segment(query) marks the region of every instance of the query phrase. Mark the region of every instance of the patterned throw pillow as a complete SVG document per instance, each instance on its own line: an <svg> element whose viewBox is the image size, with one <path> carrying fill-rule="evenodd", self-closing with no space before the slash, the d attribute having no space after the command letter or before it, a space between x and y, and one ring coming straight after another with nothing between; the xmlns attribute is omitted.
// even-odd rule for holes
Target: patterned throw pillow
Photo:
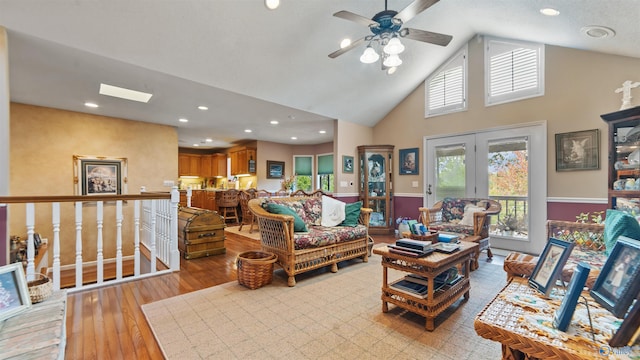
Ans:
<svg viewBox="0 0 640 360"><path fill-rule="evenodd" d="M454 220L458 220L458 221L462 219L464 214L464 210L466 203L465 201L457 198L450 198L448 197L443 199L442 212L442 222L451 222Z"/></svg>
<svg viewBox="0 0 640 360"><path fill-rule="evenodd" d="M307 232L308 230L304 222L298 215L294 210L284 205L272 203L266 203L266 210L271 213L278 214L289 215L293 216L294 220L294 232Z"/></svg>
<svg viewBox="0 0 640 360"><path fill-rule="evenodd" d="M619 236L625 236L633 239L640 240L640 225L636 219L631 215L623 211L608 209L606 213L604 231L605 255L609 255L613 248Z"/></svg>

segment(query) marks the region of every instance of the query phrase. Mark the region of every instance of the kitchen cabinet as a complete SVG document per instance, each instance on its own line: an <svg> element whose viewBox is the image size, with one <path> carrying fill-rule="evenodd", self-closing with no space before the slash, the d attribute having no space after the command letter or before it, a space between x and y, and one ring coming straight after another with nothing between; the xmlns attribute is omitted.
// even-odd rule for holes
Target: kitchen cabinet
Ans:
<svg viewBox="0 0 640 360"><path fill-rule="evenodd" d="M640 215L640 106L602 115L601 118L608 123L609 130L608 139L608 208L627 211L636 217Z"/></svg>
<svg viewBox="0 0 640 360"><path fill-rule="evenodd" d="M227 158L225 154L220 153L200 155L196 154L179 153L179 161L178 166L179 176L195 176L207 178L210 177L226 177L227 173Z"/></svg>
<svg viewBox="0 0 640 360"><path fill-rule="evenodd" d="M231 160L231 175L247 174L256 175L255 165L257 157L256 149L250 148L239 148L229 151L229 156ZM249 167L250 161L254 162L252 168Z"/></svg>
<svg viewBox="0 0 640 360"><path fill-rule="evenodd" d="M178 168L179 176L200 176L201 156L196 154L189 154L179 153L178 158Z"/></svg>
<svg viewBox="0 0 640 360"><path fill-rule="evenodd" d="M388 234L393 233L395 228L393 217L393 191L392 187L393 179L393 157L394 145L374 145L372 146L358 146L359 176L358 186L359 192L359 198L363 203L363 207L368 207L373 209L369 223L369 234Z"/></svg>

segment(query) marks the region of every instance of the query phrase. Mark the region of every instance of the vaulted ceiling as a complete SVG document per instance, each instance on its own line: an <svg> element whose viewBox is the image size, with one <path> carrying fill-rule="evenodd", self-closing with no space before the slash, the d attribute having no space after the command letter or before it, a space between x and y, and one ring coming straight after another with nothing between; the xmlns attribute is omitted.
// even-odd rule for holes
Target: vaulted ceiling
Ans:
<svg viewBox="0 0 640 360"><path fill-rule="evenodd" d="M96 1L0 0L0 24L8 31L11 101L23 103L169 125L178 127L179 146L227 147L246 138L290 144L316 144L332 141L334 121L338 120L373 126L423 82L425 78L457 50L476 35L489 35L640 58L640 2L636 0L441 0L406 23L407 27L452 35L453 39L446 48L404 38L403 63L394 75L387 75L378 64L363 64L359 60L364 44L334 59L328 57L346 37L355 40L371 33L365 25L332 16L338 11L345 10L370 18L385 8L384 0L282 0L279 9L269 11L261 0L108 0ZM152 93L151 101L146 104L99 95L98 90L100 82ZM597 39L586 36L583 27L594 25L609 27L616 35ZM388 0L388 8L399 11L411 4L413 0ZM544 6L560 10L559 16L549 17L539 13ZM84 102L96 102L99 108L86 108ZM208 106L208 111L198 110L198 105ZM178 122L179 117L189 119L187 123Z"/></svg>

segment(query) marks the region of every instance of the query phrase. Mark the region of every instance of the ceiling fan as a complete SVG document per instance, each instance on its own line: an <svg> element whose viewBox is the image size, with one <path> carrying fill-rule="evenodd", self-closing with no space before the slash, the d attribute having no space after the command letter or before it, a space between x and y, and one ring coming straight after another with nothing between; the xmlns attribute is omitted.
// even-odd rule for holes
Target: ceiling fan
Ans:
<svg viewBox="0 0 640 360"><path fill-rule="evenodd" d="M433 32L403 27L405 23L420 13L438 2L440 0L415 0L399 12L387 9L387 0L385 0L385 10L374 15L371 19L345 10L332 14L336 17L360 23L368 26L372 34L359 39L329 55L330 58L335 58L358 46L364 42L369 42L360 60L364 63L374 63L381 57L375 50L372 45L382 46L382 69L394 69L402 63L398 55L404 50L404 45L400 42L400 38L406 38L447 47L453 36Z"/></svg>

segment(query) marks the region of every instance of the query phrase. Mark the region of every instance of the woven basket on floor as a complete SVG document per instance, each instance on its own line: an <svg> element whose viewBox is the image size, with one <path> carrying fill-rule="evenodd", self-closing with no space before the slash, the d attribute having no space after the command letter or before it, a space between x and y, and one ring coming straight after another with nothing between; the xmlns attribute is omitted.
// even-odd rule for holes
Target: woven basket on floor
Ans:
<svg viewBox="0 0 640 360"><path fill-rule="evenodd" d="M271 283L273 278L273 272L274 264L278 257L273 253L257 251L247 251L238 255L237 262L237 276L239 284L243 285L251 289L255 289Z"/></svg>
<svg viewBox="0 0 640 360"><path fill-rule="evenodd" d="M47 276L40 274L35 274L36 279L28 282L28 289L32 304L41 302L45 300L52 294L53 290L53 285L51 280Z"/></svg>

